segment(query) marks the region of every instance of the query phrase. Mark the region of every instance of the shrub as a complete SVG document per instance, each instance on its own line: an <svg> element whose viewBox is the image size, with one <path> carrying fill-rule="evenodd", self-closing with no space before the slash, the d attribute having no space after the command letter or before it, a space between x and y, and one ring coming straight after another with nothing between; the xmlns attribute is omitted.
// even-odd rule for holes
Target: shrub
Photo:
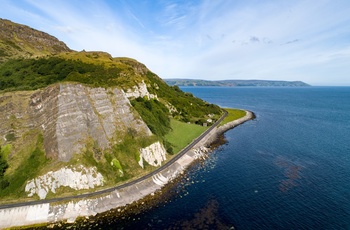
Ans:
<svg viewBox="0 0 350 230"><path fill-rule="evenodd" d="M14 133L12 132L7 134L6 133L5 139L8 141L15 141L16 139L16 137Z"/></svg>
<svg viewBox="0 0 350 230"><path fill-rule="evenodd" d="M3 177L5 172L9 165L8 164L6 160L6 158L5 160L0 146L0 180Z"/></svg>
<svg viewBox="0 0 350 230"><path fill-rule="evenodd" d="M0 179L0 190L3 190L9 186L9 184L8 180L4 179Z"/></svg>
<svg viewBox="0 0 350 230"><path fill-rule="evenodd" d="M171 128L170 125L169 112L167 108L161 103L157 100L153 99L149 100L146 100L140 97L138 98L137 98L131 102L134 107L140 115L147 125L152 132L153 133L159 137L162 137L169 132Z"/></svg>
<svg viewBox="0 0 350 230"><path fill-rule="evenodd" d="M165 140L164 139L163 144L168 154L169 153L170 155L174 154L174 150L173 147L170 142L169 142Z"/></svg>

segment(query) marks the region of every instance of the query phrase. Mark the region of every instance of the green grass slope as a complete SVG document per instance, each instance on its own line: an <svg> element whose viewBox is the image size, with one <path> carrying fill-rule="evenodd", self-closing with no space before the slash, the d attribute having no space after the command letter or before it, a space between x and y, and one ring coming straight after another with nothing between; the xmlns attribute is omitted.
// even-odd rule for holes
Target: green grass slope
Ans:
<svg viewBox="0 0 350 230"><path fill-rule="evenodd" d="M36 30L27 26L15 23L11 21L0 18L0 63L15 58L32 58L49 55L56 54L63 52L68 52L72 51L63 43L56 38L48 34L41 31Z"/></svg>
<svg viewBox="0 0 350 230"><path fill-rule="evenodd" d="M185 123L174 119L171 120L171 125L172 131L168 133L165 137L165 138L173 147L174 154L175 153L177 153L184 148L207 129L207 127L201 126L198 125Z"/></svg>

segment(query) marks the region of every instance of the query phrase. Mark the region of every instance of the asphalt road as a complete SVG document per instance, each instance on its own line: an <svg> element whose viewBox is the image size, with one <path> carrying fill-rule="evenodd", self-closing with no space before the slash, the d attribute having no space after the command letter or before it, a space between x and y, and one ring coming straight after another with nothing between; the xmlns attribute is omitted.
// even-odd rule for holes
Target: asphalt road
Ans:
<svg viewBox="0 0 350 230"><path fill-rule="evenodd" d="M105 193L109 193L114 191L120 189L133 185L143 180L147 179L160 172L179 159L199 142L223 120L228 114L226 110L224 110L224 115L209 128L191 143L178 153L178 154L165 164L150 173L146 175L129 182L113 187L94 192L65 197L42 200L31 201L1 205L0 204L0 209L19 207L33 205L49 203L56 202L73 200L74 199L85 198L98 195L101 195Z"/></svg>

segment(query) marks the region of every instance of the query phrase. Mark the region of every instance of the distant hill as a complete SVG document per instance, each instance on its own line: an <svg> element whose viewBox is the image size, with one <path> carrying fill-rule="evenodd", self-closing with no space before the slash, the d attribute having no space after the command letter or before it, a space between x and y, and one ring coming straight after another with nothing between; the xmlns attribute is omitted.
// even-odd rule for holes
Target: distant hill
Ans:
<svg viewBox="0 0 350 230"><path fill-rule="evenodd" d="M25 25L18 24L8 20L0 18L0 63L5 61L9 59L18 58L32 58L61 53L62 52L71 52L72 50L68 48L66 44L60 41L56 38L44 32L36 30Z"/></svg>
<svg viewBox="0 0 350 230"><path fill-rule="evenodd" d="M164 80L167 84L171 86L175 85L180 86L209 86L232 87L250 86L257 87L299 87L310 86L310 85L301 81L285 81L263 80L227 80L211 81L207 80L185 79L164 79Z"/></svg>

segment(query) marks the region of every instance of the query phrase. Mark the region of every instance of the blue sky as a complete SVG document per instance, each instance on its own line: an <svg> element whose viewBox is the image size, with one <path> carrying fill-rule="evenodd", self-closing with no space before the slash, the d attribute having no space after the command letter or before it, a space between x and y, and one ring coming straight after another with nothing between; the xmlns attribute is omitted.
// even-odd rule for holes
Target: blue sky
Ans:
<svg viewBox="0 0 350 230"><path fill-rule="evenodd" d="M346 0L279 0L195 0L191 1L181 0L25 0L0 0L0 17L44 31L56 37L75 50L99 50L109 52L113 57L125 56L137 59L162 78L187 78L212 80L233 79L300 80L313 85L350 85L350 1Z"/></svg>

